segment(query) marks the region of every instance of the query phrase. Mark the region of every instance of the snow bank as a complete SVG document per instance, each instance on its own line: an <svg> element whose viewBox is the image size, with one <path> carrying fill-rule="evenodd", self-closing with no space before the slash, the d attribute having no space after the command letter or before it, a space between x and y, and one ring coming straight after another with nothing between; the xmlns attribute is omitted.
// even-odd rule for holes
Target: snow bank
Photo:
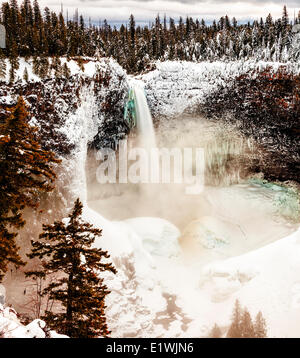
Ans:
<svg viewBox="0 0 300 358"><path fill-rule="evenodd" d="M0 338L62 338L68 338L67 336L59 334L54 331L47 330L46 323L38 318L25 326L21 324L18 318L16 311L12 308L4 306L0 304Z"/></svg>
<svg viewBox="0 0 300 358"><path fill-rule="evenodd" d="M142 241L143 246L150 254L154 255L165 256L163 257L177 256L180 254L181 250L179 246L178 239L180 235L180 232L174 225L163 219L157 218L142 218L137 218L129 219L125 220L140 237Z"/></svg>
<svg viewBox="0 0 300 358"><path fill-rule="evenodd" d="M88 57L84 58L84 63L82 63L82 68L76 60L72 59L68 61L66 57L60 57L61 66L67 64L71 76L79 74L85 76L90 77L94 76L98 68L104 68L106 67L105 63L114 64L115 67L119 65L111 58L101 58L100 61L95 58ZM15 82L27 83L24 79L24 73L26 68L28 75L28 81L36 82L43 81L38 75L34 73L33 67L33 58L26 59L19 56L19 68L15 72ZM6 76L2 80L7 83L9 83L9 74L11 65L8 59L5 59L6 69ZM54 69L48 71L46 78L55 78L55 73ZM51 64L53 60L53 57L48 57L48 63Z"/></svg>
<svg viewBox="0 0 300 358"><path fill-rule="evenodd" d="M201 63L172 61L158 62L156 64L157 69L148 73L138 77L145 83L145 88L149 105L154 115L172 116L180 114L186 111L195 109L200 104L204 97L217 88L218 85L222 85L227 83L235 77L253 70L262 70L269 66L276 70L281 66L285 66L289 72L299 72L299 66L295 63L286 63L255 61L245 61L223 62L219 61L213 62L199 62Z"/></svg>
<svg viewBox="0 0 300 358"><path fill-rule="evenodd" d="M262 311L268 324L269 336L273 337L299 337L300 303L300 283L299 279L300 265L300 229L291 235L266 246L238 257L231 258L227 260L213 263L205 267L203 274L199 282L201 289L215 304L224 308L224 312L227 312L223 305L233 307L234 299L239 299L242 304L247 306L253 314Z"/></svg>

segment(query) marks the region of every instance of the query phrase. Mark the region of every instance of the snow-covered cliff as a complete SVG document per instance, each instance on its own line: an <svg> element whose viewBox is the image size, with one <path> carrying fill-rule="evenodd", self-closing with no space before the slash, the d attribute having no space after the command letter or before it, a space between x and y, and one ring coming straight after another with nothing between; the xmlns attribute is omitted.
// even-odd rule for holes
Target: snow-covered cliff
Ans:
<svg viewBox="0 0 300 358"><path fill-rule="evenodd" d="M246 73L256 70L262 71L270 66L275 72L280 66L284 66L289 73L300 73L300 63L292 62L285 63L257 61L250 60L248 61L240 61L224 62L220 61L212 62L202 62L198 63L182 61L173 61L157 62L155 70L143 75L138 76L145 84L145 89L150 107L155 117L164 116L177 116L185 112L192 112L198 109L199 104L203 103L206 96L216 90L219 85L225 85L230 83L234 78Z"/></svg>

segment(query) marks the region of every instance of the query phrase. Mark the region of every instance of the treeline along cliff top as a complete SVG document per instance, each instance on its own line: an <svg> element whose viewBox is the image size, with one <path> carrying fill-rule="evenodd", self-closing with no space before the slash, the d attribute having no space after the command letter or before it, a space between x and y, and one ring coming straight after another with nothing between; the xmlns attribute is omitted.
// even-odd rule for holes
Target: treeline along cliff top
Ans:
<svg viewBox="0 0 300 358"><path fill-rule="evenodd" d="M3 49L1 55L8 57L12 60L18 56L28 57L33 56L39 57L58 56L94 56L113 57L130 73L142 72L151 66L151 62L155 60L172 60L205 61L251 59L285 62L291 60L298 60L300 56L299 34L293 34L292 29L293 25L300 23L300 13L291 22L286 7L284 7L282 17L278 19L273 19L271 13L264 19L257 20L240 25L235 18L230 18L226 15L208 25L204 19L194 19L190 17L176 19L157 16L152 24L144 27L136 26L134 16L130 16L128 25L123 25L118 29L108 24L105 19L101 26L92 25L91 21L85 22L82 16L70 20L61 13L57 14L47 7L41 10L37 0L31 4L30 0L24 0L20 7L16 0L11 0L3 3L0 12L0 23L6 27L6 49Z"/></svg>

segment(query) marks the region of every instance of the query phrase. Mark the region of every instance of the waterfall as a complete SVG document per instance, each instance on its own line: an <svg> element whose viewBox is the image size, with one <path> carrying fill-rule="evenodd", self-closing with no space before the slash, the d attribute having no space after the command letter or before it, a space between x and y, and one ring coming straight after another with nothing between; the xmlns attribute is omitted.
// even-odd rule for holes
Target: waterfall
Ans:
<svg viewBox="0 0 300 358"><path fill-rule="evenodd" d="M152 148L156 148L156 141L154 128L152 118L147 101L143 87L138 86L138 85L134 87L134 98L136 114L136 118L137 128L143 147L150 149Z"/></svg>

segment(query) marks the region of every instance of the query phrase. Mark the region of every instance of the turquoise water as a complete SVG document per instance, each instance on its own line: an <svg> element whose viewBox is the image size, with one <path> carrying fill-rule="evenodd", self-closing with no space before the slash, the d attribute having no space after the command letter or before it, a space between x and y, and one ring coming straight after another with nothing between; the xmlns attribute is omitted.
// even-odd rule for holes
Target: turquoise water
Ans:
<svg viewBox="0 0 300 358"><path fill-rule="evenodd" d="M136 108L134 95L134 91L131 89L130 89L127 102L125 103L124 110L124 118L127 122L129 127L131 128L135 126L136 126Z"/></svg>
<svg viewBox="0 0 300 358"><path fill-rule="evenodd" d="M266 180L256 178L248 179L249 184L257 185L266 189L273 193L273 203L276 210L278 214L279 214L288 220L296 223L300 221L300 195L299 190L293 187L283 184L270 182Z"/></svg>

